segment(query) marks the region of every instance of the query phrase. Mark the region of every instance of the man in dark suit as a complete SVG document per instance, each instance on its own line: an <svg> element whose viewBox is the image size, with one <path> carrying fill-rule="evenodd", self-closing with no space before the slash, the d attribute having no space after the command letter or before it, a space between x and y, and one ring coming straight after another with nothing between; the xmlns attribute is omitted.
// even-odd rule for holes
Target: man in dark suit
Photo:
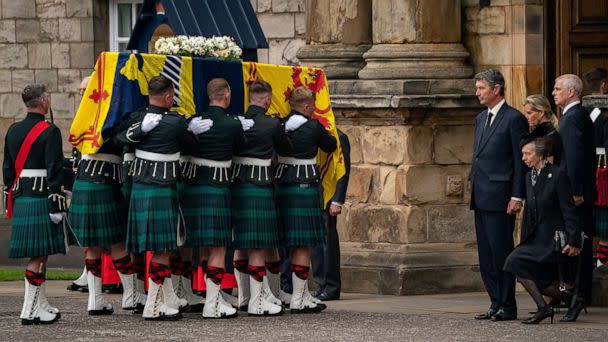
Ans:
<svg viewBox="0 0 608 342"><path fill-rule="evenodd" d="M336 185L336 189L331 201L324 211L323 216L326 229L325 236L325 243L321 246L314 248L312 252L312 268L314 281L318 287L315 296L323 301L339 299L341 287L340 268L340 255L339 238L337 230L337 216L341 214L342 207L345 201L350 171L350 145L348 136L338 129L338 135L344 158L345 168L345 174L338 181Z"/></svg>
<svg viewBox="0 0 608 342"><path fill-rule="evenodd" d="M555 102L563 111L559 126L563 144L563 157L561 166L565 169L572 186L574 203L577 209L582 230L588 238L594 236L593 206L596 197L595 178L595 148L593 123L587 111L582 107L580 99L583 86L582 81L577 75L567 74L557 78L552 94ZM572 301L569 310L561 321L575 321L579 313L585 307L585 302L590 300L591 294L592 266L592 242L590 238L585 240L580 258L580 268L576 282L575 296Z"/></svg>
<svg viewBox="0 0 608 342"><path fill-rule="evenodd" d="M512 320L518 318L515 297L515 280L513 275L503 270L505 260L514 247L513 234L516 214L520 211L525 193L525 166L522 161L522 155L519 146L521 138L528 132L528 123L520 112L506 104L504 97L504 77L499 71L489 69L475 75L476 85L476 94L481 104L488 107L475 118L475 138L472 165L469 179L471 183L471 209L475 211L475 222L481 275L486 289L491 299L491 304L487 312L475 316L476 319L491 319L495 321Z"/></svg>

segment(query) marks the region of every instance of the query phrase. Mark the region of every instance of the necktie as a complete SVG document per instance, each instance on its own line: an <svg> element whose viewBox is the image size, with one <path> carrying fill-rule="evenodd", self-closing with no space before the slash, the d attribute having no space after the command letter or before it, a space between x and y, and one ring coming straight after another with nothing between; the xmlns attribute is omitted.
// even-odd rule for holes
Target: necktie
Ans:
<svg viewBox="0 0 608 342"><path fill-rule="evenodd" d="M532 186L535 186L537 180L538 174L539 172L534 168L532 168L531 177L531 182Z"/></svg>
<svg viewBox="0 0 608 342"><path fill-rule="evenodd" d="M487 118L484 128L484 132L489 128L491 124L491 120L493 116L493 114L492 112L488 112Z"/></svg>

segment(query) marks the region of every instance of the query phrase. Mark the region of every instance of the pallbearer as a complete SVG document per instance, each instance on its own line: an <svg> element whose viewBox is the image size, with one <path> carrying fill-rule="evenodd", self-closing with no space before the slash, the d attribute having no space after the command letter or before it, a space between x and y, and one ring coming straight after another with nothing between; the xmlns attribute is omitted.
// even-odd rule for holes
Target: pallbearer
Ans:
<svg viewBox="0 0 608 342"><path fill-rule="evenodd" d="M135 157L131 169L133 180L128 218L126 246L130 253L142 253L149 250L154 252L149 271L148 294L142 317L151 320L175 320L182 317L178 309L187 307L187 301L177 298L173 289L168 265L171 254L177 247L177 237L183 228L176 188L176 182L180 174L179 163L180 152L188 147L197 144L196 138L188 129L188 124L185 118L170 110L174 100L174 86L170 80L162 76L156 76L149 81L149 105L147 110L134 114L141 116L141 121L134 124L126 131L126 138L135 145Z"/></svg>
<svg viewBox="0 0 608 342"><path fill-rule="evenodd" d="M324 239L324 229L322 217L322 197L320 187L320 172L316 160L318 148L328 153L333 152L337 146L336 139L327 132L320 122L312 118L315 108L314 94L307 88L299 87L293 90L290 98L291 112L286 123L287 136L291 142L291 151L279 149L278 165L275 176L277 187L276 198L285 246L291 247L291 263L293 290L290 307L292 313L320 312L325 309L325 305L316 301L309 292L307 283L310 267L310 248L320 245Z"/></svg>
<svg viewBox="0 0 608 342"><path fill-rule="evenodd" d="M50 98L44 85L28 85L23 90L22 97L28 112L25 118L9 127L5 138L3 170L5 201L8 218L13 217L12 230L8 256L12 258L29 258L25 273L25 297L20 317L22 324L51 324L60 317L59 310L48 303L45 291L45 283L46 263L49 255L60 253L65 254L64 232L62 223L66 209L65 197L62 191L62 166L63 160L61 132L58 127L45 121L45 117L50 107Z"/></svg>
<svg viewBox="0 0 608 342"><path fill-rule="evenodd" d="M230 200L230 172L232 164L232 157L236 146L242 141L243 135L242 125L237 118L227 114L226 110L230 104L231 96L230 88L226 80L219 78L211 80L207 85L207 94L209 98L209 110L198 118L214 123L209 131L197 135L199 142L191 152L189 164L184 177L183 207L188 235L187 246L192 247L202 247L208 249L209 255L205 271L206 296L203 314L204 318L225 318L236 317L236 310L223 298L220 286L224 272L226 247L232 243L232 226ZM206 253L202 250L201 255Z"/></svg>
<svg viewBox="0 0 608 342"><path fill-rule="evenodd" d="M104 143L96 154L83 154L78 167L77 178L74 185L69 215L70 222L80 245L87 248L85 252L85 264L87 271L87 280L89 292L88 311L89 315L104 315L113 313L113 306L102 297L102 253L107 252L111 253L113 263L119 275L123 287L122 310L141 310L146 301L144 293L138 283L136 268L133 264L130 255L126 252L124 243L126 232L126 211L124 207L126 203L121 192L121 184L123 180L122 159L124 139L120 139L122 127L118 126L104 134Z"/></svg>
<svg viewBox="0 0 608 342"><path fill-rule="evenodd" d="M272 100L272 88L267 82L260 80L252 83L249 87L250 105L244 117L256 123L251 130L245 132L246 141L234 158L232 201L236 256L234 264L239 288L239 304L241 308L246 305L249 315L277 315L282 313L282 304L271 291L268 282L267 270L274 275L272 282L278 293L278 275L279 261L275 260L266 260L264 253L278 248L280 243L273 192L273 177L271 167L271 160L276 147L284 140L287 145L289 140L284 139L284 127L279 120L265 115Z"/></svg>

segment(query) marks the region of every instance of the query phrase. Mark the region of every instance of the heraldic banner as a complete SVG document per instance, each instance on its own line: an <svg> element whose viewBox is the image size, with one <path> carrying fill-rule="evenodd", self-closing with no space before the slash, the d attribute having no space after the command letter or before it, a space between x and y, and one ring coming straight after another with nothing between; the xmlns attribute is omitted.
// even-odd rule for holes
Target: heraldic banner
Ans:
<svg viewBox="0 0 608 342"><path fill-rule="evenodd" d="M208 107L208 100L206 94L206 85L211 79L220 77L226 79L230 85L232 93L232 102L227 112L232 115L240 115L248 108L248 84L259 79L269 82L272 86L273 92L272 104L267 115L283 118L290 113L289 96L294 88L300 86L308 87L316 96L313 118L319 121L338 141L338 149L330 155L319 150L317 159L320 167L325 206L334 194L337 180L345 174L345 168L336 128L334 115L331 108L328 84L323 70L316 68L284 66L247 62L167 55L104 52L100 55L71 127L68 141L84 154L95 154L103 143L105 133L120 123L130 113L148 105L148 81L155 76L162 75L172 80L175 86L174 111L188 118L204 113Z"/></svg>

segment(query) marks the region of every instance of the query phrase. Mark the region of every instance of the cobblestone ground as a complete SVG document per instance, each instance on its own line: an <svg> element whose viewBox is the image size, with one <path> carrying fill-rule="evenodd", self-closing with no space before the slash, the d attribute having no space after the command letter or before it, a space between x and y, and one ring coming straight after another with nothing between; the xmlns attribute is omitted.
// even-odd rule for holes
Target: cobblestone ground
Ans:
<svg viewBox="0 0 608 342"><path fill-rule="evenodd" d="M415 307L425 300L422 295L415 299L412 306L402 310L391 306L391 298L400 299L401 297L380 296L376 299L363 300L355 298L329 303L329 309L318 315L296 315L286 314L280 317L268 318L255 318L244 315L232 320L203 320L199 314L185 314L185 318L178 322L147 322L140 317L117 309L114 315L91 318L86 314L86 295L78 293L65 293L51 297L51 302L62 310L62 319L50 326L21 326L18 316L22 304L21 291L22 283L12 283L13 287L0 286L0 341L50 340L89 341L114 340L138 340L155 341L176 340L263 341L472 341L608 341L608 326L603 320L604 316L595 316L595 323L569 324L552 324L544 323L538 326L524 326L519 321L498 323L474 321L470 314L457 310L451 313L440 310L417 314ZM119 305L119 295L110 295L110 299L115 306ZM375 305L379 312L362 312ZM592 312L588 317L594 317Z"/></svg>

